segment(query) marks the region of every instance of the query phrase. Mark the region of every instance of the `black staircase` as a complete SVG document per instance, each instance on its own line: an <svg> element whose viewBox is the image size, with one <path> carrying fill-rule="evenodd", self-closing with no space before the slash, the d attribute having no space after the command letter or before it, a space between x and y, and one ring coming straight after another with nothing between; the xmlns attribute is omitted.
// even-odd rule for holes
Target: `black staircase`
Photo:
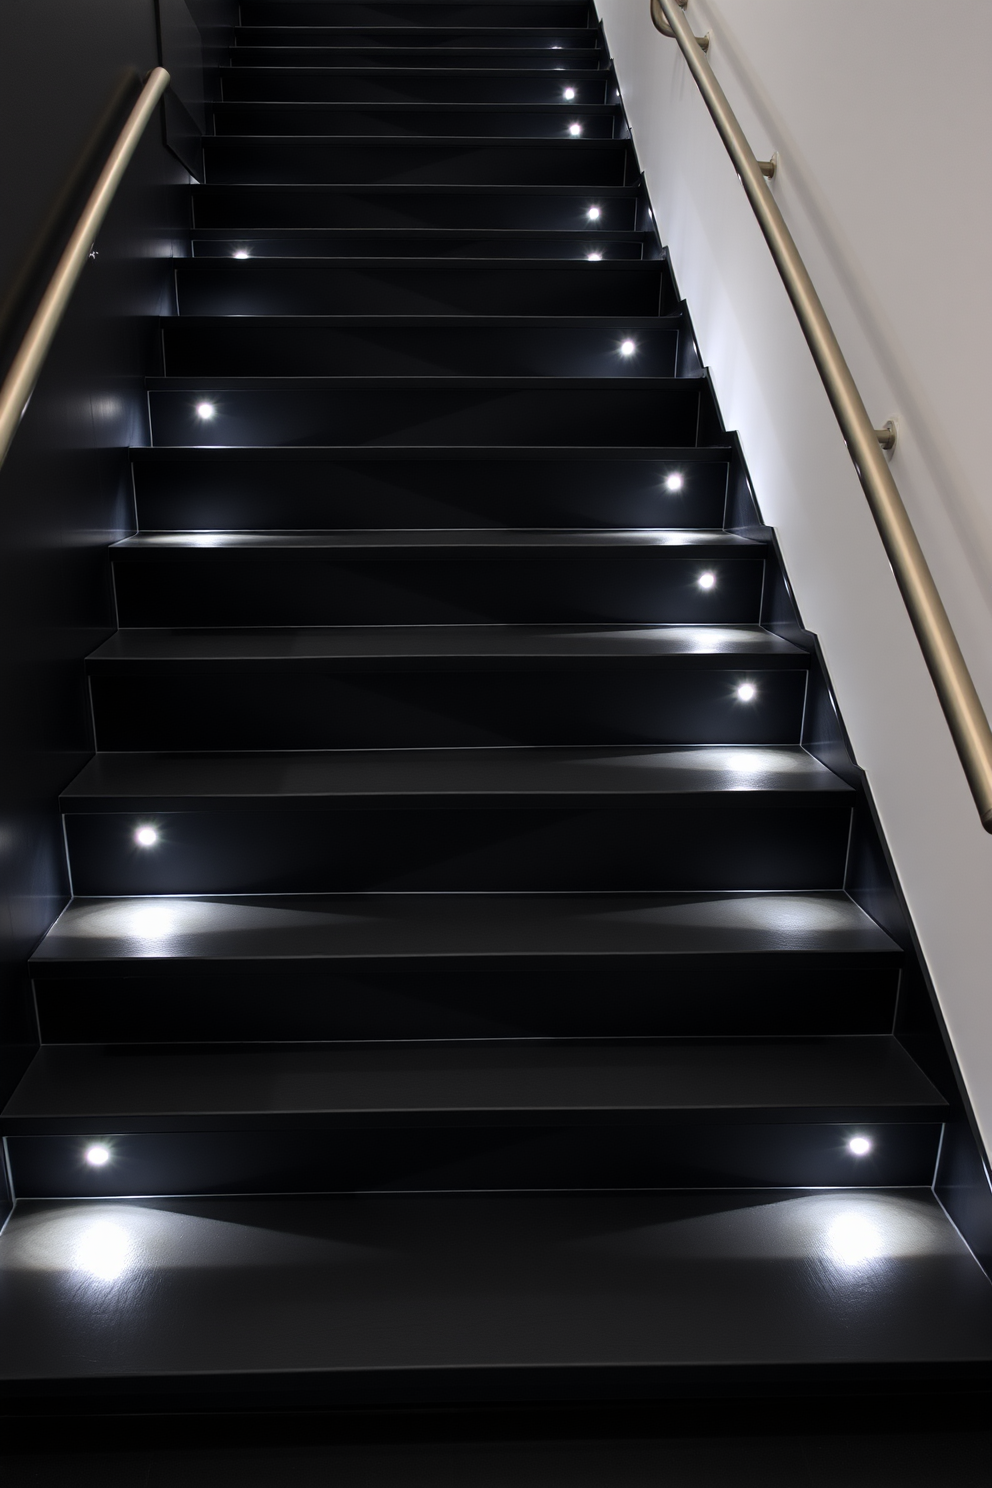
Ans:
<svg viewBox="0 0 992 1488"><path fill-rule="evenodd" d="M874 829L859 774L846 757L814 646L799 628L771 536L759 520L659 244L602 34L587 0L246 0L193 207L193 257L176 264L177 316L162 321L164 375L149 382L152 446L134 450L137 534L111 548L120 630L87 663L98 753L62 797L74 897L32 963L42 1046L2 1117L18 1204L0 1245L0 1362L9 1393L216 1391L249 1402L278 1385L306 1398L366 1403L635 1398L778 1383L982 1377L992 1353L992 1287L931 1191L942 1130L960 1103L945 1062L900 1036L911 957L858 902Z"/></svg>

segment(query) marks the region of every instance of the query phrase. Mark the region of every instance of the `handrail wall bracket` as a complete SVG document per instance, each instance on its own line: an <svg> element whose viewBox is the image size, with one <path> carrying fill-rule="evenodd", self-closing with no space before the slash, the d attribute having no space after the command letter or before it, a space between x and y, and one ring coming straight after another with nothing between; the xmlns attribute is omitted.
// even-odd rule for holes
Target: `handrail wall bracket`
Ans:
<svg viewBox="0 0 992 1488"><path fill-rule="evenodd" d="M669 38L676 39L676 34L665 17L657 0L651 0L651 16L656 29L663 35ZM710 36L708 32L703 36L694 38L703 52L708 51L710 43ZM678 0L678 4L683 8L688 4L688 0Z"/></svg>
<svg viewBox="0 0 992 1488"><path fill-rule="evenodd" d="M659 30L676 40L741 180L799 320L849 450L924 657L985 830L992 833L992 730L915 532L882 450L892 450L897 432L891 422L881 431L874 427L809 274L757 160L712 69L682 12L689 0L650 0L652 20Z"/></svg>

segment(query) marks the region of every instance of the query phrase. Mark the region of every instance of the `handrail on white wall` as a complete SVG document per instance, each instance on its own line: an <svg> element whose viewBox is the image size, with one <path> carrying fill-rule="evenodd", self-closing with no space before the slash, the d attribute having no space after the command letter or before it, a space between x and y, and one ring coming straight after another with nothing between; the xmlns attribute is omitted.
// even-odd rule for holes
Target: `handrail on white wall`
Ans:
<svg viewBox="0 0 992 1488"><path fill-rule="evenodd" d="M992 833L992 730L898 489L882 451L894 443L892 427L876 431L800 254L758 162L705 55L710 38L696 38L682 12L689 0L649 0L655 28L677 42L735 166L794 307L849 450L907 609L985 830Z"/></svg>

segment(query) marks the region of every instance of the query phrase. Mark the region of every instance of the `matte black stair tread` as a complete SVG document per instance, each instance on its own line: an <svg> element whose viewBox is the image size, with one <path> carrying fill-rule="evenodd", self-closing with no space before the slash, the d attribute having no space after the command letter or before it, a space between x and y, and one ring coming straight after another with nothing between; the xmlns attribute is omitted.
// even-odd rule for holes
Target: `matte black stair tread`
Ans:
<svg viewBox="0 0 992 1488"><path fill-rule="evenodd" d="M683 626L486 625L482 626L403 626L209 630L121 629L88 656L89 671L132 662L265 662L448 663L463 664L548 662L641 661L672 665L740 665L746 660L765 666L807 667L808 653L778 636L753 625Z"/></svg>
<svg viewBox="0 0 992 1488"><path fill-rule="evenodd" d="M793 1190L631 1194L176 1199L21 1203L0 1242L0 1377L9 1380L102 1382L110 1395L122 1380L140 1379L148 1392L173 1387L176 1378L248 1390L253 1382L321 1384L322 1398L350 1402L471 1399L600 1398L738 1382L817 1380L849 1385L852 1364L932 1380L942 1367L986 1381L992 1350L992 1288L933 1194L924 1188L811 1193Z"/></svg>
<svg viewBox="0 0 992 1488"><path fill-rule="evenodd" d="M450 957L727 956L776 953L899 955L899 949L878 925L843 893L741 893L562 895L413 895L395 894L249 897L185 896L72 900L35 950L31 964L42 970L55 964L176 963L325 959Z"/></svg>
<svg viewBox="0 0 992 1488"><path fill-rule="evenodd" d="M573 800L583 803L701 797L752 800L854 795L848 784L800 747L747 748L702 746L690 749L518 749L319 751L276 754L206 755L122 753L98 753L61 794L64 811L179 810L232 802L271 800L317 800L464 803L495 798L504 804L531 799L550 804Z"/></svg>
<svg viewBox="0 0 992 1488"><path fill-rule="evenodd" d="M155 1117L174 1123L239 1119L421 1117L509 1120L524 1117L637 1116L830 1121L941 1118L947 1102L895 1038L876 1036L805 1039L674 1040L635 1045L515 1040L288 1047L284 1045L44 1045L40 1049L4 1109L2 1119L8 1134L76 1119L104 1131L148 1129L144 1122Z"/></svg>
<svg viewBox="0 0 992 1488"><path fill-rule="evenodd" d="M692 555L722 561L760 557L767 545L734 533L694 529L583 530L467 528L463 529L350 529L311 531L256 531L209 533L145 532L113 543L109 548L114 561L160 561L167 554L261 553L326 552L355 556L429 556L450 553L454 559L476 555L517 555L528 552L564 556L574 552L656 549L688 550Z"/></svg>

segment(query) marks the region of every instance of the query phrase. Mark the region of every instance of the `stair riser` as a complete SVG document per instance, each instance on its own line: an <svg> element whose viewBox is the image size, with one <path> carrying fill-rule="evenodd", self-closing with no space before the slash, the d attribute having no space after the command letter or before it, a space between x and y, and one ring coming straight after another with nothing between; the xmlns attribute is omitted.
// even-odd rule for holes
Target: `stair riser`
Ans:
<svg viewBox="0 0 992 1488"><path fill-rule="evenodd" d="M723 524L728 466L686 450L681 458L647 458L445 459L372 456L358 462L335 458L331 453L277 458L238 458L219 451L200 454L157 454L136 459L133 468L139 524L146 531L451 527L460 528L519 527L582 528L719 527ZM673 474L683 478L681 490L669 492L664 482Z"/></svg>
<svg viewBox="0 0 992 1488"><path fill-rule="evenodd" d="M554 50L595 49L600 46L599 32L589 27L572 28L560 25L544 29L537 23L514 26L508 23L488 26L476 20L460 26L434 26L420 19L414 24L383 24L361 27L343 25L324 20L308 25L279 20L266 24L242 24L234 29L235 48L254 47L341 48L350 50L369 47L403 48L413 52L425 49L452 48L460 50L499 49Z"/></svg>
<svg viewBox="0 0 992 1488"><path fill-rule="evenodd" d="M526 113L463 111L450 106L436 110L422 109L376 111L369 109L328 109L317 106L268 104L232 103L213 109L215 137L259 136L370 137L399 138L417 137L554 139L571 139L570 124L579 123L583 139L610 140L624 137L626 132L622 117L612 111L607 113L586 111L573 106L549 111Z"/></svg>
<svg viewBox="0 0 992 1488"><path fill-rule="evenodd" d="M556 1127L552 1122L503 1130L468 1125L458 1130L390 1126L382 1130L317 1131L295 1128L233 1132L191 1130L152 1134L90 1132L77 1124L77 1135L17 1136L8 1139L15 1190L21 1198L177 1194L604 1189L729 1187L925 1185L932 1180L941 1128L934 1121L863 1127L875 1137L877 1154L869 1164L856 1162L846 1150L851 1124L733 1125L727 1120L706 1124ZM87 1169L80 1156L88 1136L112 1138L113 1162L98 1170Z"/></svg>
<svg viewBox="0 0 992 1488"><path fill-rule="evenodd" d="M675 376L679 330L638 328L625 338L624 327L597 329L536 329L475 326L343 329L336 326L269 326L265 323L211 321L203 326L180 320L164 327L166 374L174 376L500 376L602 377ZM626 338L634 341L637 351L626 357L618 350Z"/></svg>
<svg viewBox="0 0 992 1488"><path fill-rule="evenodd" d="M391 0L244 0L240 7L240 21L243 26L395 26L399 25L484 27L489 26L555 27L582 28L596 24L592 6L584 0L527 0L523 3L482 0Z"/></svg>
<svg viewBox="0 0 992 1488"><path fill-rule="evenodd" d="M609 65L606 52L588 47L568 47L554 53L543 47L473 47L459 49L448 47L406 49L376 45L353 47L298 48L286 45L278 47L244 46L232 50L230 62L235 67L258 68L294 67L299 68L371 68L448 69L461 71L467 68L526 70L557 75L559 71L605 71Z"/></svg>
<svg viewBox="0 0 992 1488"><path fill-rule="evenodd" d="M349 383L339 390L296 386L288 389L157 391L149 395L153 444L160 446L323 446L369 444L400 446L454 446L503 445L628 447L689 446L696 442L703 393L695 382L682 387L548 388L539 386L442 389L411 386L376 389L374 395ZM199 417L195 408L205 400L217 411L208 422Z"/></svg>
<svg viewBox="0 0 992 1488"><path fill-rule="evenodd" d="M659 263L542 263L533 265L470 263L347 264L258 261L211 263L202 260L176 272L180 313L193 316L415 314L655 316L675 307L665 302L666 281Z"/></svg>
<svg viewBox="0 0 992 1488"><path fill-rule="evenodd" d="M218 550L169 557L164 561L117 561L114 566L119 622L122 626L306 626L329 625L624 622L639 623L756 623L760 615L763 562L715 562L704 556L676 562L665 549L576 557L479 560L474 557L349 561L318 554L286 557L276 553L252 556ZM698 586L701 574L713 575L717 584L709 591Z"/></svg>
<svg viewBox="0 0 992 1488"><path fill-rule="evenodd" d="M618 96L613 78L606 72L515 73L507 70L488 72L476 68L462 73L450 71L396 71L308 68L303 70L275 67L254 69L241 67L223 69L220 77L224 102L320 102L370 104L383 103L561 105L565 88L573 89L576 107L612 105Z"/></svg>
<svg viewBox="0 0 992 1488"><path fill-rule="evenodd" d="M500 746L506 744L793 744L799 742L806 683L806 671L774 671L760 678L760 706L739 704L734 693L742 678L758 675L743 666L733 671L659 670L650 668L498 670L347 673L329 664L286 665L150 665L102 669L91 681L98 749L162 750Z"/></svg>
<svg viewBox="0 0 992 1488"><path fill-rule="evenodd" d="M348 140L207 138L203 141L206 177L210 182L385 183L436 185L522 185L621 186L636 178L629 146L623 141L529 140L483 143L463 139L442 143L416 140L401 142Z"/></svg>
<svg viewBox="0 0 992 1488"><path fill-rule="evenodd" d="M545 237L501 236L443 236L391 232L372 235L351 232L327 233L315 230L307 234L289 232L281 237L263 234L256 235L250 231L193 239L193 257L229 259L242 252L253 258L343 258L524 259L587 260L591 251L600 252L604 260L636 261L658 257L655 244L648 240L626 240L605 235L599 238L552 235Z"/></svg>
<svg viewBox="0 0 992 1488"><path fill-rule="evenodd" d="M899 980L898 956L779 952L736 957L721 954L515 957L500 956L395 958L381 961L212 961L207 967L145 957L102 977L89 966L35 968L34 984L42 1039L47 1043L134 1043L220 1041L290 1042L393 1039L622 1038L842 1035L884 1035L892 1031Z"/></svg>
<svg viewBox="0 0 992 1488"><path fill-rule="evenodd" d="M604 231L629 231L643 225L638 220L638 199L634 194L608 195L591 190L563 191L558 194L526 193L509 190L463 194L406 188L387 188L365 191L312 186L209 186L193 187L193 214L196 228L255 228L402 229L406 228L589 231L589 207L599 207L598 227Z"/></svg>
<svg viewBox="0 0 992 1488"><path fill-rule="evenodd" d="M717 807L687 803L671 807L640 803L624 809L473 808L345 810L300 801L295 808L247 804L240 809L157 812L68 813L63 819L75 895L406 892L539 892L833 889L842 888L851 811L842 807ZM136 846L134 831L151 821L160 838L151 850Z"/></svg>

